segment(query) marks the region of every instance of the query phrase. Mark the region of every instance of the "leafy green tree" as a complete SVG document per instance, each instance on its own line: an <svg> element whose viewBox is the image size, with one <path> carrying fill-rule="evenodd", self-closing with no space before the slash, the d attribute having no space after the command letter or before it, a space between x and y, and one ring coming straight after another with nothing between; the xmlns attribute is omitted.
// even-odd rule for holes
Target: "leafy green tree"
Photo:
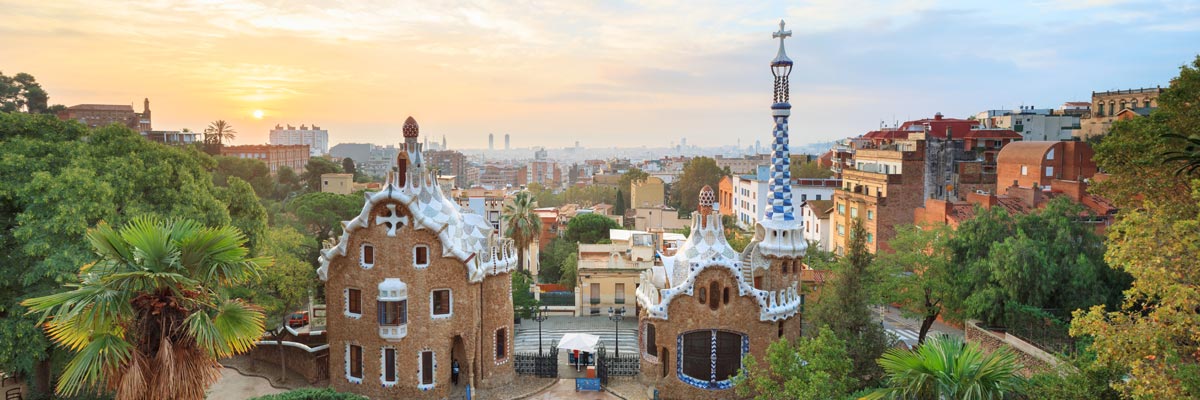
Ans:
<svg viewBox="0 0 1200 400"><path fill-rule="evenodd" d="M609 238L609 231L612 229L620 229L620 226L613 220L605 216L597 214L581 214L571 219L568 223L564 238L569 241L588 244L595 244L601 241Z"/></svg>
<svg viewBox="0 0 1200 400"><path fill-rule="evenodd" d="M244 233L247 239L247 245L253 254L260 254L260 248L264 243L268 227L268 219L266 210L260 202L250 184L236 176L228 177L228 188L217 188L218 198L226 205L230 215L232 225Z"/></svg>
<svg viewBox="0 0 1200 400"><path fill-rule="evenodd" d="M547 188L543 185L535 182L528 185L526 189L537 201L539 207L558 207L563 205L562 196Z"/></svg>
<svg viewBox="0 0 1200 400"><path fill-rule="evenodd" d="M517 318L532 318L538 311L540 307L540 303L530 290L530 285L532 284L532 280L524 274L516 273L512 274L512 297L514 308L514 316Z"/></svg>
<svg viewBox="0 0 1200 400"><path fill-rule="evenodd" d="M220 378L218 359L249 351L263 332L263 315L255 306L225 296L222 290L252 282L271 259L249 258L244 237L233 227L208 228L188 220L166 221L140 216L116 231L103 222L87 234L87 240L97 255L96 261L79 268L79 286L74 290L22 301L34 313L41 313L50 338L76 353L67 366L55 392L69 396L97 387L113 391L118 399L164 398L205 399L205 390Z"/></svg>
<svg viewBox="0 0 1200 400"><path fill-rule="evenodd" d="M0 233L0 247L8 250L0 253L0 369L33 378L32 389L45 393L52 389L50 356L55 352L33 318L18 303L24 299L56 293L77 279L76 268L94 257L84 238L87 230L101 220L122 225L132 215L187 216L208 226L229 225L230 218L225 205L214 196L215 189L208 171L215 165L210 157L193 148L168 146L148 141L122 125L109 126L90 131L79 122L59 120L53 116L16 113L0 113Z"/></svg>
<svg viewBox="0 0 1200 400"><path fill-rule="evenodd" d="M837 337L845 338L855 377L865 388L875 384L883 373L876 361L884 351L892 346L893 340L884 330L870 307L883 303L881 292L885 287L877 283L884 280L882 270L873 264L873 256L867 249L865 239L866 231L860 220L855 220L851 227L847 254L834 265L833 272L813 310L813 325L817 327L828 327Z"/></svg>
<svg viewBox="0 0 1200 400"><path fill-rule="evenodd" d="M561 269L561 277L558 283L568 288L568 290L574 290L577 285L578 277L578 253L573 253L568 255L562 264Z"/></svg>
<svg viewBox="0 0 1200 400"><path fill-rule="evenodd" d="M1137 399L1178 398L1192 398L1200 395L1200 363L1196 356L1196 332L1200 332L1200 315L1194 311L1200 308L1200 269L1195 268L1195 260L1200 259L1200 212L1189 218L1175 218L1176 210L1145 201L1143 209L1123 210L1121 220L1109 228L1109 246L1105 258L1112 266L1133 275L1133 283L1119 307L1094 306L1087 310L1076 311L1071 324L1071 335L1079 337L1090 337L1093 341L1091 348L1101 363L1119 365L1129 368L1127 379L1113 384L1125 396ZM1200 203L1200 193L1196 193L1195 202Z"/></svg>
<svg viewBox="0 0 1200 400"><path fill-rule="evenodd" d="M939 335L914 350L890 349L877 361L888 374L885 387L869 394L865 399L951 399L976 400L1008 398L1020 392L1024 380L1016 373L1020 368L1016 355L1005 347L987 354L976 342L968 343L957 337L946 335Z"/></svg>
<svg viewBox="0 0 1200 400"><path fill-rule="evenodd" d="M0 72L0 112L25 112L33 114L48 112L48 94L41 86L32 75L25 73L18 73L11 77L7 76Z"/></svg>
<svg viewBox="0 0 1200 400"><path fill-rule="evenodd" d="M790 166L790 171L793 178L824 179L833 177L834 173L828 168L822 167L817 160L798 162L794 159Z"/></svg>
<svg viewBox="0 0 1200 400"><path fill-rule="evenodd" d="M885 297L890 303L899 304L902 312L906 317L915 317L922 320L918 335L918 343L924 343L931 327L941 313L943 299L952 293L952 261L947 243L953 231L946 225L924 227L908 225L899 228L895 237L888 243L894 252L881 254L877 261L885 270L885 281L895 286L884 291Z"/></svg>
<svg viewBox="0 0 1200 400"><path fill-rule="evenodd" d="M328 239L341 234L341 222L351 219L361 211L363 201L360 196L320 192L302 194L288 203L288 207L305 229L306 233L315 237L318 244L323 243Z"/></svg>
<svg viewBox="0 0 1200 400"><path fill-rule="evenodd" d="M316 268L311 262L305 261L317 248L315 239L287 226L271 227L266 233L266 239L259 249L261 254L274 260L274 266L264 269L261 279L244 286L228 290L231 296L246 299L262 308L265 316L265 326L275 341L279 356L280 372L277 382L285 382L288 375L286 371L286 360L282 341L285 338L287 319L292 312L306 307L317 286Z"/></svg>
<svg viewBox="0 0 1200 400"><path fill-rule="evenodd" d="M704 157L698 157L690 160L684 165L683 172L677 181L671 185L669 203L678 209L680 215L688 215L697 209L699 192L705 186L717 187L722 177L726 176L725 172L720 168L712 158Z"/></svg>
<svg viewBox="0 0 1200 400"><path fill-rule="evenodd" d="M616 189L610 187L595 185L589 186L574 186L569 188L562 193L562 200L564 204L569 203L579 204L585 206L589 206L610 201L612 201L615 194Z"/></svg>
<svg viewBox="0 0 1200 400"><path fill-rule="evenodd" d="M1049 400L1117 400L1121 399L1120 393L1114 389L1113 385L1121 381L1126 375L1128 369L1118 366L1107 365L1096 362L1094 353L1085 356L1071 359L1059 367L1048 371L1038 372L1029 378L1023 391L1025 396L1030 399Z"/></svg>
<svg viewBox="0 0 1200 400"><path fill-rule="evenodd" d="M274 190L272 198L279 200L284 200L293 194L301 191L304 187L300 176L296 174L294 170L286 166L280 166L276 173Z"/></svg>
<svg viewBox="0 0 1200 400"><path fill-rule="evenodd" d="M530 245L540 237L541 231L541 220L534 210L537 206L531 194L523 191L516 194L512 202L504 205L501 218L506 227L505 235L513 240L518 250L518 270L523 273L527 272L525 260Z"/></svg>
<svg viewBox="0 0 1200 400"><path fill-rule="evenodd" d="M545 283L553 283L558 282L562 278L563 266L569 256L576 253L578 248L577 243L569 241L563 238L556 237L549 242L546 247L541 249L539 256L539 279Z"/></svg>
<svg viewBox="0 0 1200 400"><path fill-rule="evenodd" d="M305 167L305 171L301 174L301 178L306 184L308 192L321 192L321 175L331 173L342 173L340 165L322 157L315 157L309 159Z"/></svg>
<svg viewBox="0 0 1200 400"><path fill-rule="evenodd" d="M617 189L613 210L613 214L622 216L625 214L627 207L627 203L625 199L621 189Z"/></svg>
<svg viewBox="0 0 1200 400"><path fill-rule="evenodd" d="M229 177L237 177L250 184L257 196L261 198L268 198L274 194L275 184L268 167L262 160L222 156L213 157L217 164L213 174L214 183L218 186L228 186Z"/></svg>
<svg viewBox="0 0 1200 400"><path fill-rule="evenodd" d="M352 174L356 177L358 176L358 172L355 163L353 159L349 157L346 157L341 160L342 170L346 173Z"/></svg>
<svg viewBox="0 0 1200 400"><path fill-rule="evenodd" d="M752 354L743 357L743 368L734 379L736 391L739 397L761 400L807 399L818 400L845 397L857 384L851 370L852 366L848 354L845 343L826 327L821 327L817 336L810 338L801 338L794 344L784 338L769 344L763 365Z"/></svg>

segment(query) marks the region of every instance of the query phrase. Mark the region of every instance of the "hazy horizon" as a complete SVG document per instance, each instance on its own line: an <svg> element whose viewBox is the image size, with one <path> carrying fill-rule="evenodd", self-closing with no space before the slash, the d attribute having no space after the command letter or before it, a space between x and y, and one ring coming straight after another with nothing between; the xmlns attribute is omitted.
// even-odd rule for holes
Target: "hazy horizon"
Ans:
<svg viewBox="0 0 1200 400"><path fill-rule="evenodd" d="M51 95L51 104L131 104L140 111L142 98L150 98L155 130L202 129L211 121L225 118L240 132L234 144L266 143L268 130L276 124L316 124L330 131L330 143L397 143L404 118L414 116L433 141L445 135L451 148L487 149L487 133L495 133L497 148L510 133L513 147L616 146L667 147L685 137L694 146L751 145L770 136L771 77L768 66L778 44L770 37L782 17L794 33L786 49L796 65L791 77L793 144L823 142L876 129L881 122L929 117L938 112L960 118L988 109L1009 109L1028 104L1050 109L1068 101L1088 101L1092 91L1162 86L1200 51L1200 4L1172 1L1034 1L1017 3L910 1L884 3L828 0L753 4L672 2L574 4L489 2L439 3L366 2L326 7L307 2L153 1L122 3L63 1L48 4L0 0L7 19L0 31L0 72L33 74Z"/></svg>

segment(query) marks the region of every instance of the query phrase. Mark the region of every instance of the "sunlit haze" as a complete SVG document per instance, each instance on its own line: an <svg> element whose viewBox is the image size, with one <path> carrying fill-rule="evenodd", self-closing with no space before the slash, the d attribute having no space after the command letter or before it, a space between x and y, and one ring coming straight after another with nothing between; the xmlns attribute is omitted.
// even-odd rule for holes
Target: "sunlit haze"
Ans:
<svg viewBox="0 0 1200 400"><path fill-rule="evenodd" d="M982 110L1034 105L1049 108L1070 101L1089 101L1091 91L1165 85L1181 65L1194 59L1200 40L1200 3L1189 1L874 2L831 0L779 2L509 2L347 2L344 6L301 1L167 1L105 2L0 0L0 71L31 73L47 88L53 104L134 104L140 112L142 97L151 99L155 129L202 129L211 121L224 118L238 130L236 144L265 143L274 124L316 124L329 131L331 144L351 142L394 143L400 141L400 127L410 114L420 122L423 134L447 138L451 148L486 148L488 133L511 134L513 147L582 145L586 147L663 146L686 137L689 144L708 146L753 142L770 136L771 77L768 65L778 43L770 38L781 17L795 33L787 51L797 63L792 76L792 140L800 144L857 135L888 121L932 116L936 111L961 118Z"/></svg>

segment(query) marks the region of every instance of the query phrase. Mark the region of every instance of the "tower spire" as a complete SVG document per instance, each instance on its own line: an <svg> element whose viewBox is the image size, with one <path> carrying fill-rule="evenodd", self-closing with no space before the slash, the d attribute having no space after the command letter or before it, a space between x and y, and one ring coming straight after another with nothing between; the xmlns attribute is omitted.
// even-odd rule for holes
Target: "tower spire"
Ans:
<svg viewBox="0 0 1200 400"><path fill-rule="evenodd" d="M770 206L766 210L766 219L777 221L795 221L791 192L790 157L788 123L791 107L789 103L790 91L788 80L793 63L786 54L783 40L792 35L791 31L785 30L785 22L781 19L779 31L773 33L771 37L780 39L780 46L776 57L771 61L771 67L774 78L774 103L771 108L774 121L773 138L771 157L772 165L769 184L770 196Z"/></svg>

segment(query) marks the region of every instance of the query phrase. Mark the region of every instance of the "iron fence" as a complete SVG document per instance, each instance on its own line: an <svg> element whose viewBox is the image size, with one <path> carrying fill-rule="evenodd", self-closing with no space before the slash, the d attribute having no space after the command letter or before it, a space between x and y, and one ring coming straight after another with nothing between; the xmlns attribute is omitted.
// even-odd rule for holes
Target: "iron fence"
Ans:
<svg viewBox="0 0 1200 400"><path fill-rule="evenodd" d="M534 375L539 377L558 378L558 348L551 348L550 351L539 355L535 353L527 354L514 353L514 368L518 374L525 375Z"/></svg>
<svg viewBox="0 0 1200 400"><path fill-rule="evenodd" d="M1005 316L1006 322L1004 327L1007 334L1013 335L1045 351L1056 354L1074 354L1076 350L1075 341L1069 334L1069 317L1061 316L1059 310L1022 307L1014 307L1006 311Z"/></svg>

